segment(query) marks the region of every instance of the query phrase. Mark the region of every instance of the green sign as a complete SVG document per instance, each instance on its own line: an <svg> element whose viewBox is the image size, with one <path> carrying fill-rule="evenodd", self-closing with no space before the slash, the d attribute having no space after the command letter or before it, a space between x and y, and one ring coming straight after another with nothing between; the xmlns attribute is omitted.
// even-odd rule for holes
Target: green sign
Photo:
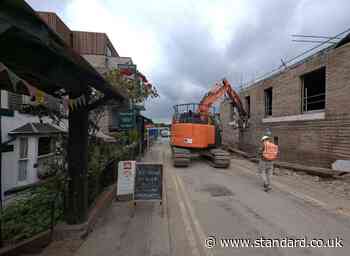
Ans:
<svg viewBox="0 0 350 256"><path fill-rule="evenodd" d="M133 64L119 64L116 66L120 69L130 69L134 71L134 73L136 72L137 68L137 66Z"/></svg>
<svg viewBox="0 0 350 256"><path fill-rule="evenodd" d="M0 116L6 116L13 117L14 115L14 111L9 109L1 108L0 109Z"/></svg>
<svg viewBox="0 0 350 256"><path fill-rule="evenodd" d="M134 111L129 111L127 112L120 112L119 115L119 129L131 129L135 127L135 123L136 123Z"/></svg>
<svg viewBox="0 0 350 256"><path fill-rule="evenodd" d="M4 146L0 146L1 150L0 151L1 153L12 152L14 151L14 146L12 145L2 145Z"/></svg>

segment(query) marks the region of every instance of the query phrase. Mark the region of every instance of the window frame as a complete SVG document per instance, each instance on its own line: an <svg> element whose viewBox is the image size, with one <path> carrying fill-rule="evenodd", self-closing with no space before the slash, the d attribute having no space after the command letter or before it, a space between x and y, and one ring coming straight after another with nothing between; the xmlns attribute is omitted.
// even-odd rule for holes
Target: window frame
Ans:
<svg viewBox="0 0 350 256"><path fill-rule="evenodd" d="M28 160L28 137L20 137L19 140L19 160ZM20 142L25 141L25 154L22 154L23 144Z"/></svg>
<svg viewBox="0 0 350 256"><path fill-rule="evenodd" d="M53 154L55 150L54 148L55 142L54 137L48 136L42 136L38 138L38 150L37 157L39 158L44 157L50 155L52 155ZM50 147L49 145L50 149L50 152L44 154L40 154L40 139L44 139L42 138L46 138L50 139Z"/></svg>
<svg viewBox="0 0 350 256"><path fill-rule="evenodd" d="M20 137L19 140L19 153L18 166L17 171L18 169L17 178L17 182L20 184L26 183L26 182L28 179L28 160L29 160L28 156L29 142L29 138L27 137ZM25 141L25 143L24 144L21 142ZM24 166L24 170L22 169ZM25 150L22 149L25 148ZM24 172L24 176L23 174Z"/></svg>
<svg viewBox="0 0 350 256"><path fill-rule="evenodd" d="M250 118L251 114L251 99L250 95L246 95L248 96L245 96L245 101L247 113L248 118Z"/></svg>
<svg viewBox="0 0 350 256"><path fill-rule="evenodd" d="M273 101L273 87L269 87L264 89L264 116L267 117L271 117L273 113L272 111ZM271 91L271 99L268 103L268 91ZM270 104L270 108L269 106Z"/></svg>
<svg viewBox="0 0 350 256"><path fill-rule="evenodd" d="M21 94L8 91L7 94L8 109L15 111L19 111L21 110L25 100L24 99L24 95Z"/></svg>
<svg viewBox="0 0 350 256"><path fill-rule="evenodd" d="M301 112L302 114L309 113L317 112L321 112L325 111L326 107L326 67L324 66L322 66L311 71L303 74L299 76L301 83L300 81L301 85ZM307 100L305 97L305 76L312 74L314 72L320 71L323 70L324 72L324 93L321 93L310 96L311 97L317 97L323 94L324 96L324 101L323 99L324 105L324 107L319 109L308 110L308 103L305 103L305 98L307 102Z"/></svg>

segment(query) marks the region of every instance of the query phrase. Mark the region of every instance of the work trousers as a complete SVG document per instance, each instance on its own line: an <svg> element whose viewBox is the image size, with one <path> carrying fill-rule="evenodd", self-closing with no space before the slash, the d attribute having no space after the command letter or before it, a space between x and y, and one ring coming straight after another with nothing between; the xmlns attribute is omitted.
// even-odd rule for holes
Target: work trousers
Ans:
<svg viewBox="0 0 350 256"><path fill-rule="evenodd" d="M264 183L264 185L269 186L271 185L270 180L273 173L273 167L274 169L273 162L274 161L268 161L261 159L260 158L258 169Z"/></svg>

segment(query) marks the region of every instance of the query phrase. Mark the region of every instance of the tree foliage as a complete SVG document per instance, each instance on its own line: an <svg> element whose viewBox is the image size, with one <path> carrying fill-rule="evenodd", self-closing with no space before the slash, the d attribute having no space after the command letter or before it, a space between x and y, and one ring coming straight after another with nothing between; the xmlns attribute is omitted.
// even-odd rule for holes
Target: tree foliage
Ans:
<svg viewBox="0 0 350 256"><path fill-rule="evenodd" d="M150 97L153 98L159 97L159 95L155 87L148 85L143 86L139 79L130 79L123 76L119 70L115 69L105 73L105 77L108 82L117 89L126 90L127 93L129 97L133 102L137 103L142 102Z"/></svg>

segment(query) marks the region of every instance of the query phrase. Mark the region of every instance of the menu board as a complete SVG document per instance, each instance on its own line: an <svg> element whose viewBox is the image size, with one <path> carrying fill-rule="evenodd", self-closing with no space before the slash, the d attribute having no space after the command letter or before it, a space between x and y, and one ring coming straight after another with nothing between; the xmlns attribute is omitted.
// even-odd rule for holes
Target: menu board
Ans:
<svg viewBox="0 0 350 256"><path fill-rule="evenodd" d="M134 201L155 200L162 200L163 173L163 165L158 163L143 163L141 162L136 164L135 180L134 193Z"/></svg>

